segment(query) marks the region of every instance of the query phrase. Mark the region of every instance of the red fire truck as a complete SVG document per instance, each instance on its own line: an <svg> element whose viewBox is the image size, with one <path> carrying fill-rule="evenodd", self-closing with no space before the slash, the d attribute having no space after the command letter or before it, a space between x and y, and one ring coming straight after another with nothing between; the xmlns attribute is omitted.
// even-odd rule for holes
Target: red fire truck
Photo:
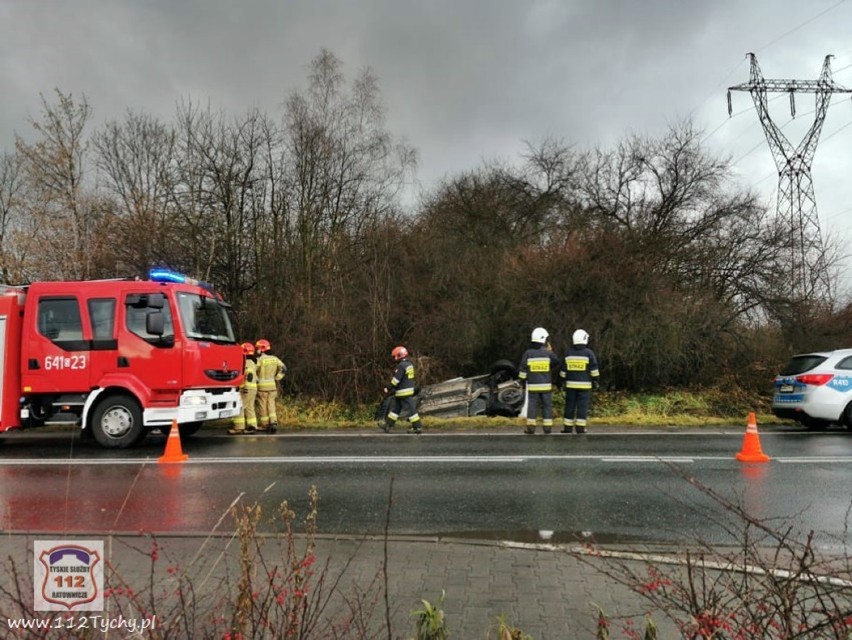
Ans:
<svg viewBox="0 0 852 640"><path fill-rule="evenodd" d="M183 437L196 432L205 421L232 417L242 410L238 388L243 376L243 356L234 334L229 306L206 284L165 269L151 269L146 280L109 280L66 282L36 282L25 286L3 287L0 294L0 432L60 422L76 424L105 448L126 448L139 442L153 429L166 431L175 420Z"/></svg>

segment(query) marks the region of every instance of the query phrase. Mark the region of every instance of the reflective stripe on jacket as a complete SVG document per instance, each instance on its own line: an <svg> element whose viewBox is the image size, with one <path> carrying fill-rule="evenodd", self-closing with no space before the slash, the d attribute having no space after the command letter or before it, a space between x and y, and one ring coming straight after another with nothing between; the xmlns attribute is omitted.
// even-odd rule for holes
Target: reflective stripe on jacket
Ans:
<svg viewBox="0 0 852 640"><path fill-rule="evenodd" d="M553 374L559 369L559 360L554 353L543 346L536 345L525 351L520 362L518 379L526 382L526 387L529 392L551 392L553 388Z"/></svg>
<svg viewBox="0 0 852 640"><path fill-rule="evenodd" d="M277 382L284 378L286 370L286 366L278 357L264 352L258 359L257 363L258 391L271 391L277 389Z"/></svg>
<svg viewBox="0 0 852 640"><path fill-rule="evenodd" d="M398 364L392 377L390 383L396 397L406 397L413 396L415 391L415 370L413 364L407 359L402 359Z"/></svg>
<svg viewBox="0 0 852 640"><path fill-rule="evenodd" d="M592 380L600 375L596 357L592 350L582 345L575 345L566 350L565 355L560 372L560 376L563 380L566 389L579 389L583 390L592 388Z"/></svg>

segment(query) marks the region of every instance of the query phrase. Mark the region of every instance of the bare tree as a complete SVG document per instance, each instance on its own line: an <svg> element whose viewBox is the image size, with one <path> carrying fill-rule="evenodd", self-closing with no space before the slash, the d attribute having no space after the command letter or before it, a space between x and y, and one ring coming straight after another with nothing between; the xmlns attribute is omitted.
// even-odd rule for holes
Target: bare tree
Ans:
<svg viewBox="0 0 852 640"><path fill-rule="evenodd" d="M291 250L301 266L309 301L317 268L333 268L334 243L344 238L355 238L371 223L390 212L408 171L414 167L416 159L413 150L403 144L394 142L384 125L384 109L380 103L377 80L369 70L362 72L347 91L340 59L325 49L312 61L308 94L292 93L286 103L285 132L289 163L293 170L291 195L293 202L290 229Z"/></svg>
<svg viewBox="0 0 852 640"><path fill-rule="evenodd" d="M109 229L110 243L119 264L137 273L143 273L152 266L169 261L181 245L173 230L175 226L168 207L168 199L173 181L172 167L176 133L166 125L147 115L128 112L123 121L111 121L93 137L93 145L96 152L95 162L101 173L102 183L117 202L116 223Z"/></svg>
<svg viewBox="0 0 852 640"><path fill-rule="evenodd" d="M612 152L596 151L586 155L577 182L577 203L589 217L589 232L599 239L605 231L610 246L586 240L584 244L594 247L600 268L611 275L598 283L612 306L618 301L620 312L603 319L599 311L579 316L582 321L596 320L606 331L600 350L611 357L625 375L621 382L633 386L699 381L724 369L725 363L712 361L711 355L734 351L720 347L737 341L745 328L765 320L778 293L777 280L783 258L783 234L753 194L733 189L729 163L706 152L700 145L700 136L688 122L674 127L660 140L631 137Z"/></svg>
<svg viewBox="0 0 852 640"><path fill-rule="evenodd" d="M32 222L32 249L29 253L34 265L34 272L42 276L63 277L81 279L93 276L97 259L95 247L99 222L103 215L102 206L84 184L88 145L85 135L85 128L91 117L91 110L85 98L75 102L72 96L56 90L56 103L51 104L42 95L42 120L31 122L37 139L28 145L21 137L16 137L16 148L21 157L26 175L27 196L25 200L28 213Z"/></svg>
<svg viewBox="0 0 852 640"><path fill-rule="evenodd" d="M211 208L211 202L207 196L206 147L214 145L215 117L209 106L204 109L188 100L178 105L172 180L169 186L169 209L175 220L184 249L182 256L173 256L174 266L192 273L205 280L209 279L220 238L213 232L213 219L215 215Z"/></svg>
<svg viewBox="0 0 852 640"><path fill-rule="evenodd" d="M0 277L5 284L24 282L25 278L22 265L26 258L26 246L17 238L25 224L25 215L22 209L21 193L23 188L23 176L21 168L21 157L16 154L4 154L0 159Z"/></svg>
<svg viewBox="0 0 852 640"><path fill-rule="evenodd" d="M312 60L308 91L291 93L284 104L282 174L286 179L277 192L286 199L275 211L282 214L282 245L270 249L270 260L287 265L289 290L279 292L289 308L289 323L298 333L291 338L296 358L304 357L317 372L338 368L341 356L347 362L375 357L373 352L353 354L351 348L338 351L344 340L358 335L374 337L370 348L358 339L359 350L375 348L376 336L387 336L387 329L375 323L383 323L389 298L375 293L388 285L383 279L366 282L356 276L357 286L353 286L353 275L386 273L382 245L371 242L383 238L384 221L396 215L398 195L416 162L415 152L407 145L394 139L386 128L377 80L370 70L365 70L348 84L339 59L325 49ZM350 377L344 376L326 381L332 394L338 391L336 379L349 384ZM307 344L320 345L308 354L301 351ZM355 312L341 315L348 308Z"/></svg>

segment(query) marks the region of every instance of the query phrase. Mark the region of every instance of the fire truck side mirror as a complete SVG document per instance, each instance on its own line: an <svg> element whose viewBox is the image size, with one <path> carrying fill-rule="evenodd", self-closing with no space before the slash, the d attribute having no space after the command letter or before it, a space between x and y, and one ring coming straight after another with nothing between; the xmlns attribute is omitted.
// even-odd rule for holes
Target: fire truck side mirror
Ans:
<svg viewBox="0 0 852 640"><path fill-rule="evenodd" d="M161 293L153 293L148 296L147 306L150 308L159 309L164 308L165 304L165 296Z"/></svg>
<svg viewBox="0 0 852 640"><path fill-rule="evenodd" d="M159 311L146 314L146 332L151 335L162 336L164 333L164 314L160 311Z"/></svg>

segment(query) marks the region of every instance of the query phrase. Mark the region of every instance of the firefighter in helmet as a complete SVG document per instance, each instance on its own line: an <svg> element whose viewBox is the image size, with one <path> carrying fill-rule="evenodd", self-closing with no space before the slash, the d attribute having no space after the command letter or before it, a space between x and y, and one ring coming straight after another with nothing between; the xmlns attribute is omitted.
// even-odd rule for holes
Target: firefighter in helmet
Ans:
<svg viewBox="0 0 852 640"><path fill-rule="evenodd" d="M408 412L409 433L418 434L422 433L422 421L417 411L415 395L416 391L415 368L409 357L409 353L405 346L398 346L393 349L391 354L396 363L395 370L388 387L385 388L385 394L393 396L388 413L381 427L385 433L389 433L405 408Z"/></svg>
<svg viewBox="0 0 852 640"><path fill-rule="evenodd" d="M592 389L599 386L599 372L597 359L595 353L588 347L589 335L585 330L579 329L572 334L572 346L567 349L561 366L560 375L564 383L565 395L565 408L562 433L572 433L573 428L577 434L585 433Z"/></svg>
<svg viewBox="0 0 852 640"><path fill-rule="evenodd" d="M279 358L271 353L271 343L265 339L259 339L255 345L256 349L259 354L257 362L258 392L257 396L258 402L258 430L274 434L278 426L276 405L278 385L284 378L286 373L286 366Z"/></svg>
<svg viewBox="0 0 852 640"><path fill-rule="evenodd" d="M522 385L526 386L527 398L527 403L526 425L523 433L533 434L536 427L539 409L541 405L543 431L546 435L552 432L553 421L553 404L552 400L553 384L553 376L559 369L559 360L550 347L548 340L549 336L548 332L542 327L538 327L532 330L530 347L525 351L521 358L518 377Z"/></svg>
<svg viewBox="0 0 852 640"><path fill-rule="evenodd" d="M242 404L242 412L234 419L232 428L227 432L232 435L237 435L256 432L258 423L255 408L258 389L257 376L257 364L255 358L255 346L250 342L245 342L241 344L244 356L244 379L240 389L240 393Z"/></svg>

